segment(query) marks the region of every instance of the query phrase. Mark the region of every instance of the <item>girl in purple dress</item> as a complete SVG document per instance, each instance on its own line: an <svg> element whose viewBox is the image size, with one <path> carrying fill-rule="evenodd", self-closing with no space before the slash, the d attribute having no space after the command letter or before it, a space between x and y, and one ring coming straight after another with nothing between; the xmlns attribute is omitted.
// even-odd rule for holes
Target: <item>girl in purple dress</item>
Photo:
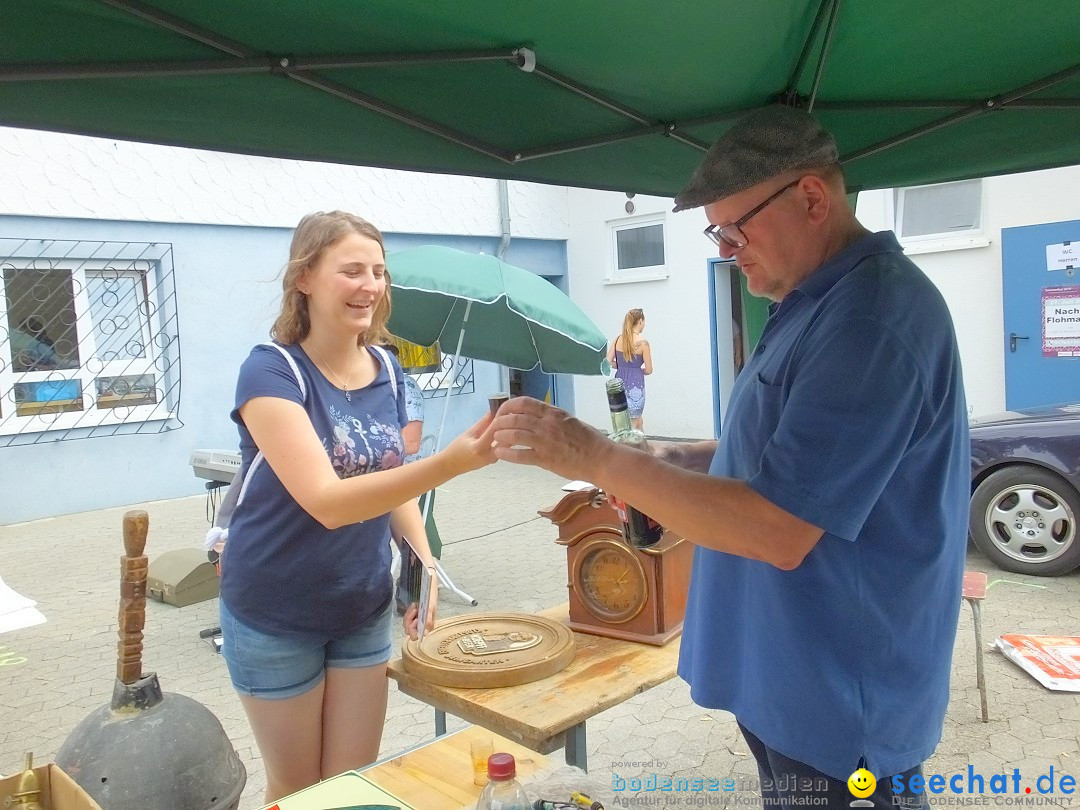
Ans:
<svg viewBox="0 0 1080 810"><path fill-rule="evenodd" d="M641 335L645 325L645 317L642 309L635 308L628 311L624 318L622 331L618 337L609 344L607 357L608 361L615 369L615 376L623 381L627 395L630 416L634 427L643 431L643 412L645 404L645 386L644 377L652 373L653 369L650 344Z"/></svg>

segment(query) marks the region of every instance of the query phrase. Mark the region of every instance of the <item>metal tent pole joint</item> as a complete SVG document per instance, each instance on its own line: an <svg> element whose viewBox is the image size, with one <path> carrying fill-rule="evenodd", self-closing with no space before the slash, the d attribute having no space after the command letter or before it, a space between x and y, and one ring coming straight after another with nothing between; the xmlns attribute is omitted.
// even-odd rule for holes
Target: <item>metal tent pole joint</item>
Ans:
<svg viewBox="0 0 1080 810"><path fill-rule="evenodd" d="M521 47L513 50L512 54L516 62L519 69L527 73L533 73L537 65L537 60L535 51L526 47Z"/></svg>

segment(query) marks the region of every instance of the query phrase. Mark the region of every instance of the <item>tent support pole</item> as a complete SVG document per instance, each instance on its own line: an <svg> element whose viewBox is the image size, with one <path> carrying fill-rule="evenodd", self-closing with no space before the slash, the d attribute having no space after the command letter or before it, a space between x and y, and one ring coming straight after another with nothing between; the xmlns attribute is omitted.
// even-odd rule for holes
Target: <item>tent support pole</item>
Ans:
<svg viewBox="0 0 1080 810"><path fill-rule="evenodd" d="M787 94L794 94L811 53L813 44L829 7L829 0L821 0L814 20L804 42L798 59L787 84Z"/></svg>
<svg viewBox="0 0 1080 810"><path fill-rule="evenodd" d="M838 19L841 0L833 0L828 24L825 34L820 57L816 68L807 108L808 112L812 112L816 99L821 80L827 63L832 40L835 32L836 23Z"/></svg>
<svg viewBox="0 0 1080 810"><path fill-rule="evenodd" d="M840 162L846 164L881 152L923 135L985 113L1002 109L1026 96L1043 90L1053 85L1080 75L1080 63L1064 70L975 104L954 114L911 130L841 157Z"/></svg>

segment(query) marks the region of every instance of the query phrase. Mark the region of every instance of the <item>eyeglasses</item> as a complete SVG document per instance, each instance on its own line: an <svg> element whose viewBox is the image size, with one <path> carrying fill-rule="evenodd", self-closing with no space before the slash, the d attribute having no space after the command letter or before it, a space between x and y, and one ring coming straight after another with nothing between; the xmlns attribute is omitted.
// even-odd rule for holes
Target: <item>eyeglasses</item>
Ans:
<svg viewBox="0 0 1080 810"><path fill-rule="evenodd" d="M798 178L781 188L766 199L761 203L734 222L723 226L711 225L704 229L704 234L716 245L720 247L726 246L733 249L745 248L749 240L741 228L745 224L784 192L798 184L802 178Z"/></svg>

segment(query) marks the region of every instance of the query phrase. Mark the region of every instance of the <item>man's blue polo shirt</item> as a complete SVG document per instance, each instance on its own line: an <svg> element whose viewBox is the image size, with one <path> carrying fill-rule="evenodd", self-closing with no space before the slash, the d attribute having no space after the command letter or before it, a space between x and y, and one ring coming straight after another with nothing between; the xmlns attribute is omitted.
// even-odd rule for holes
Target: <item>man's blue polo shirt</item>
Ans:
<svg viewBox="0 0 1080 810"><path fill-rule="evenodd" d="M938 743L949 695L950 664L958 617L967 532L969 445L960 363L950 314L938 290L904 254L891 231L865 236L826 262L774 308L755 352L736 381L710 474L743 480L772 503L826 532L798 568L787 572L769 564L701 548L696 549L679 666L697 705L728 710L768 747L845 782L863 758L877 778L907 770L924 761ZM734 527L744 518L735 512L717 518Z"/></svg>

